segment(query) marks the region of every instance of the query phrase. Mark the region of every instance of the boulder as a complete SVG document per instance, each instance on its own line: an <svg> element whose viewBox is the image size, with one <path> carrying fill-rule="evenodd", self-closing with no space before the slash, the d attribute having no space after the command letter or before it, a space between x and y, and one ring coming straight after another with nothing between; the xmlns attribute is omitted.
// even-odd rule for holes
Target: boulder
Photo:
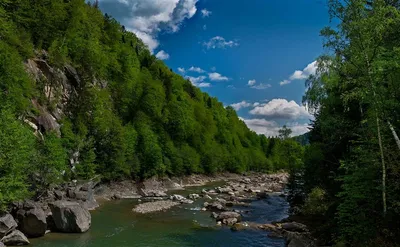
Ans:
<svg viewBox="0 0 400 247"><path fill-rule="evenodd" d="M250 228L249 227L249 224L246 222L242 222L244 223L235 223L231 228L232 231L240 231L246 229Z"/></svg>
<svg viewBox="0 0 400 247"><path fill-rule="evenodd" d="M54 195L57 200L62 200L64 199L65 193L63 191L57 190L55 192L54 190Z"/></svg>
<svg viewBox="0 0 400 247"><path fill-rule="evenodd" d="M8 214L4 214L0 216L0 238L4 236L15 229L17 227L17 223L16 222L12 216L13 215Z"/></svg>
<svg viewBox="0 0 400 247"><path fill-rule="evenodd" d="M188 197L189 199L194 200L198 199L200 196L197 194L190 194Z"/></svg>
<svg viewBox="0 0 400 247"><path fill-rule="evenodd" d="M236 218L229 218L228 219L224 219L223 218L222 223L229 226L232 226L238 222L238 219Z"/></svg>
<svg viewBox="0 0 400 247"><path fill-rule="evenodd" d="M207 204L207 206L205 206L209 209L214 210L224 211L225 209L223 205L221 203L217 202L213 202L212 204Z"/></svg>
<svg viewBox="0 0 400 247"><path fill-rule="evenodd" d="M15 246L23 245L27 245L30 243L26 236L21 232L18 230L14 230L9 234L5 236L0 241L6 245Z"/></svg>
<svg viewBox="0 0 400 247"><path fill-rule="evenodd" d="M43 210L40 206L39 207L38 205L33 208L29 209L30 208L22 209L18 210L17 215L18 225L19 223L19 228L23 233L29 237L39 237L44 236L47 229L47 225L46 216Z"/></svg>
<svg viewBox="0 0 400 247"><path fill-rule="evenodd" d="M185 196L175 194L175 195L170 196L170 200L177 201L182 201L187 199L184 197Z"/></svg>
<svg viewBox="0 0 400 247"><path fill-rule="evenodd" d="M193 204L194 202L194 201L189 199L186 199L179 201L183 204Z"/></svg>
<svg viewBox="0 0 400 247"><path fill-rule="evenodd" d="M234 218L238 219L238 223L240 221L241 217L241 215L239 213L235 212L223 212L218 215L217 220L231 219Z"/></svg>
<svg viewBox="0 0 400 247"><path fill-rule="evenodd" d="M208 195L204 195L203 197L208 200L212 200L212 197Z"/></svg>
<svg viewBox="0 0 400 247"><path fill-rule="evenodd" d="M0 247L7 247L3 244L5 243L0 242Z"/></svg>
<svg viewBox="0 0 400 247"><path fill-rule="evenodd" d="M286 223L283 223L281 224L281 228L287 231L292 232L306 232L308 231L307 226L306 226L303 224L295 222L290 222Z"/></svg>
<svg viewBox="0 0 400 247"><path fill-rule="evenodd" d="M88 231L91 225L91 216L89 211L78 203L77 202L61 201L57 201L50 204L50 206L54 222L57 230L61 232L72 233L80 233Z"/></svg>

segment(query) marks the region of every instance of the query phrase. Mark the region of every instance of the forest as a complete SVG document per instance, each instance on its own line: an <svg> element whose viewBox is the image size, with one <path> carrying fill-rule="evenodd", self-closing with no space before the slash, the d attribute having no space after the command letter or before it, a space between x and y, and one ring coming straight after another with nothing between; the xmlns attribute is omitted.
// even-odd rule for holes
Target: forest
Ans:
<svg viewBox="0 0 400 247"><path fill-rule="evenodd" d="M249 130L232 107L226 107L215 98L203 92L152 55L142 41L113 18L99 10L98 2L92 3L81 0L1 0L0 8L0 203L3 208L13 201L36 196L52 186L74 179L89 179L100 176L104 182L126 179L140 180L156 176L180 176L199 173L210 174L224 172L242 173L247 171L270 172L300 164L303 148L299 143L289 138L290 129L283 129L281 137L269 138ZM66 85L56 78L34 78L27 70L28 65L38 62L57 75L76 70L74 85ZM56 128L47 128L42 120L57 119Z"/></svg>
<svg viewBox="0 0 400 247"><path fill-rule="evenodd" d="M352 0L345 1L329 0L328 4L332 27L324 28L321 32L327 53L318 59L318 71L306 81L307 91L304 97L304 102L315 115L301 167L293 173L296 181L291 197L294 213L313 226L315 235L326 245L345 246L399 246L400 198L400 141L398 136L400 128L400 31L400 2L395 0L376 0L372 1Z"/></svg>

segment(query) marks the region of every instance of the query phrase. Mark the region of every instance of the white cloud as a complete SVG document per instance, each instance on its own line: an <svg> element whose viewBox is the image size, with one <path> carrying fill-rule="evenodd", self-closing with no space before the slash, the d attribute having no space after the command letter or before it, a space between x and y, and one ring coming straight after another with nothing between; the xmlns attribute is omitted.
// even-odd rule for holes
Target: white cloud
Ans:
<svg viewBox="0 0 400 247"><path fill-rule="evenodd" d="M261 134L265 135L269 137L274 137L279 135L279 130L283 126L281 126L275 121L271 121L264 119L243 119L243 120L249 128L259 134ZM290 122L286 124L291 130L292 128L292 135L290 136L297 136L308 132L309 130L309 125L307 124L302 124L295 122Z"/></svg>
<svg viewBox="0 0 400 247"><path fill-rule="evenodd" d="M216 72L211 73L207 74L209 75L209 79L212 81L228 81L229 79L228 77L224 76L223 76L220 74Z"/></svg>
<svg viewBox="0 0 400 247"><path fill-rule="evenodd" d="M197 11L196 4L199 0L117 0L100 0L101 5L108 10L108 13L115 16L129 30L135 33L149 48L152 52L158 47L159 43L157 39L158 34L162 31L177 32L180 28L185 19L189 19L193 17Z"/></svg>
<svg viewBox="0 0 400 247"><path fill-rule="evenodd" d="M188 71L190 71L200 73L205 73L206 71L198 67L195 67L193 66L189 68Z"/></svg>
<svg viewBox="0 0 400 247"><path fill-rule="evenodd" d="M203 81L208 77L204 76L201 76L197 77L187 76L186 79L190 80L193 85L201 88L207 87L211 87L211 84Z"/></svg>
<svg viewBox="0 0 400 247"><path fill-rule="evenodd" d="M201 84L200 82L197 86L200 88L209 87L211 87L211 85L212 84L203 82Z"/></svg>
<svg viewBox="0 0 400 247"><path fill-rule="evenodd" d="M235 41L228 41L224 38L220 36L216 36L212 38L207 42L203 42L203 46L207 47L207 49L213 49L220 48L224 49L228 47L233 48L231 47L239 46L239 43Z"/></svg>
<svg viewBox="0 0 400 247"><path fill-rule="evenodd" d="M162 50L160 51L156 54L156 57L161 60L168 60L170 56L170 55L163 50Z"/></svg>
<svg viewBox="0 0 400 247"><path fill-rule="evenodd" d="M294 101L288 101L285 99L273 99L267 103L259 106L254 107L250 112L250 114L255 115L263 116L268 118L281 119L307 119L313 117L309 113L304 106L300 106Z"/></svg>
<svg viewBox="0 0 400 247"><path fill-rule="evenodd" d="M316 72L318 66L317 61L314 61L306 66L303 70L297 70L287 79L280 82L280 84L281 86L289 84L293 81L296 80L303 80L307 79L310 75L314 75Z"/></svg>
<svg viewBox="0 0 400 247"><path fill-rule="evenodd" d="M231 106L237 111L241 110L239 109L250 107L252 104L248 102L244 101L243 101L229 105Z"/></svg>
<svg viewBox="0 0 400 247"><path fill-rule="evenodd" d="M267 89L273 86L271 84L267 84L261 83L260 84L251 86L251 88L257 89L258 90L262 90Z"/></svg>
<svg viewBox="0 0 400 247"><path fill-rule="evenodd" d="M256 80L252 79L254 80L249 80L248 83L249 86L252 86L256 84Z"/></svg>
<svg viewBox="0 0 400 247"><path fill-rule="evenodd" d="M286 85L291 83L291 81L289 80L284 80L280 82L280 84L281 86Z"/></svg>
<svg viewBox="0 0 400 247"><path fill-rule="evenodd" d="M179 71L182 75L183 74L186 72L184 68L179 67L178 69L178 73Z"/></svg>
<svg viewBox="0 0 400 247"><path fill-rule="evenodd" d="M187 76L186 78L190 80L194 85L198 85L196 84L203 82L206 78L205 76L201 76L197 77Z"/></svg>
<svg viewBox="0 0 400 247"><path fill-rule="evenodd" d="M205 17L209 17L212 13L212 12L206 9L202 9L201 11L203 19Z"/></svg>

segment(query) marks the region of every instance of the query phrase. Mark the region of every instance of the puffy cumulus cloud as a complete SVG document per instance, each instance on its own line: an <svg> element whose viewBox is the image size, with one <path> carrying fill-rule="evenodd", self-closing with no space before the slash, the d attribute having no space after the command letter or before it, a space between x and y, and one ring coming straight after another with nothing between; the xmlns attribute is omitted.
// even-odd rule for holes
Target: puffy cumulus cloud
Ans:
<svg viewBox="0 0 400 247"><path fill-rule="evenodd" d="M204 76L194 77L190 76L186 76L186 79L190 80L191 83L195 86L202 88L207 87L211 87L211 84L203 81L208 77Z"/></svg>
<svg viewBox="0 0 400 247"><path fill-rule="evenodd" d="M278 136L279 134L279 130L283 127L275 121L256 118L258 119L242 119L250 129L254 131L259 134L262 134L266 136L271 137ZM286 124L288 128L289 128L293 131L292 132L291 136L296 136L301 135L308 132L310 127L309 124L303 123L303 124L296 122L291 122Z"/></svg>
<svg viewBox="0 0 400 247"><path fill-rule="evenodd" d="M202 9L201 12L203 18L208 17L212 14L212 12L206 9Z"/></svg>
<svg viewBox="0 0 400 247"><path fill-rule="evenodd" d="M260 84L254 85L253 85L250 87L254 89L261 90L267 89L273 86L271 84L261 83Z"/></svg>
<svg viewBox="0 0 400 247"><path fill-rule="evenodd" d="M209 79L212 81L228 81L229 79L228 77L224 76L223 76L220 74L216 72L211 73L207 74L209 75Z"/></svg>
<svg viewBox="0 0 400 247"><path fill-rule="evenodd" d="M248 83L249 86L252 86L256 84L256 80L252 79L254 80L249 80Z"/></svg>
<svg viewBox="0 0 400 247"><path fill-rule="evenodd" d="M170 55L163 50L162 50L160 51L156 54L156 57L161 60L168 60L170 56Z"/></svg>
<svg viewBox="0 0 400 247"><path fill-rule="evenodd" d="M313 117L309 113L304 106L300 106L294 101L288 101L285 99L274 99L266 103L255 107L250 111L250 114L255 115L263 116L270 119L307 119Z"/></svg>
<svg viewBox="0 0 400 247"><path fill-rule="evenodd" d="M248 102L244 101L243 101L229 105L231 106L237 111L241 110L239 109L250 107L252 104Z"/></svg>
<svg viewBox="0 0 400 247"><path fill-rule="evenodd" d="M178 67L178 72L181 72L179 73L183 74L187 71L183 68L181 67Z"/></svg>
<svg viewBox="0 0 400 247"><path fill-rule="evenodd" d="M291 83L292 81L297 80L302 80L306 79L311 75L315 75L316 71L317 71L318 65L317 61L314 61L306 66L303 70L297 70L287 79L280 82L280 85L283 86Z"/></svg>
<svg viewBox="0 0 400 247"><path fill-rule="evenodd" d="M236 41L229 41L224 38L220 36L216 36L207 41L208 42L203 42L203 47L204 45L207 49L211 49L222 48L220 49L231 48L237 46L239 46L239 43Z"/></svg>
<svg viewBox="0 0 400 247"><path fill-rule="evenodd" d="M120 21L127 29L135 33L149 48L152 52L158 47L159 43L157 39L158 33L162 31L177 32L185 19L189 19L193 17L197 11L196 4L199 0L117 0L100 0L100 6L105 12L110 14Z"/></svg>
<svg viewBox="0 0 400 247"><path fill-rule="evenodd" d="M205 76L201 76L197 77L187 76L186 78L188 79L195 85L204 81L206 78Z"/></svg>
<svg viewBox="0 0 400 247"><path fill-rule="evenodd" d="M189 68L188 71L200 73L205 73L206 71L198 67L195 67L193 66Z"/></svg>
<svg viewBox="0 0 400 247"><path fill-rule="evenodd" d="M298 80L307 79L310 75L314 75L316 73L317 67L317 61L315 61L305 66L307 67L302 70L297 70L291 75L289 79L292 80Z"/></svg>

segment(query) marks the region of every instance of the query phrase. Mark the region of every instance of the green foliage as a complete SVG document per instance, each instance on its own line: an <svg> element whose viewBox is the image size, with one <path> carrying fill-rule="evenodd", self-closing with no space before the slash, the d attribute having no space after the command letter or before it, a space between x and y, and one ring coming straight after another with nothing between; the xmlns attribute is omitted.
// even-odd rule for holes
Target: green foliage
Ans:
<svg viewBox="0 0 400 247"><path fill-rule="evenodd" d="M32 132L27 128L21 124L9 110L0 110L0 208L5 207L10 202L22 199L29 195L28 186L29 188L28 179L28 171L32 163L32 158L35 153L35 138Z"/></svg>
<svg viewBox="0 0 400 247"><path fill-rule="evenodd" d="M62 141L55 133L51 132L45 135L43 140L38 140L37 144L37 148L38 152L36 157L35 164L36 164L33 168L34 180L38 182L34 182L39 191L42 191L47 188L52 184L56 184L63 180L63 176L67 169L67 158L66 151L62 145Z"/></svg>
<svg viewBox="0 0 400 247"><path fill-rule="evenodd" d="M302 213L304 213L310 215L322 215L327 211L328 207L326 200L326 192L322 189L317 187L317 188L312 189L310 193L308 194L304 204L302 208Z"/></svg>
<svg viewBox="0 0 400 247"><path fill-rule="evenodd" d="M321 33L325 38L325 47L331 50L330 56L323 56L318 59L318 71L305 82L308 89L303 101L315 112L316 118L309 136L310 146L306 147L304 158L304 167L299 171L303 175L300 184L303 184L300 194L311 196L315 188L321 188L326 192L324 196L328 206L323 214L323 219L315 232L328 242L338 241L342 246L367 246L373 243L386 243L379 246L389 246L398 244L399 225L394 222L400 221L399 200L399 181L398 183L400 150L395 141L394 134L400 129L399 120L399 80L395 79L399 74L398 58L400 13L398 1L366 1L358 0L344 1L330 0L329 4L330 14L339 20L337 27L323 29ZM310 197L306 197L304 208L308 207ZM324 229L324 234L317 229Z"/></svg>

